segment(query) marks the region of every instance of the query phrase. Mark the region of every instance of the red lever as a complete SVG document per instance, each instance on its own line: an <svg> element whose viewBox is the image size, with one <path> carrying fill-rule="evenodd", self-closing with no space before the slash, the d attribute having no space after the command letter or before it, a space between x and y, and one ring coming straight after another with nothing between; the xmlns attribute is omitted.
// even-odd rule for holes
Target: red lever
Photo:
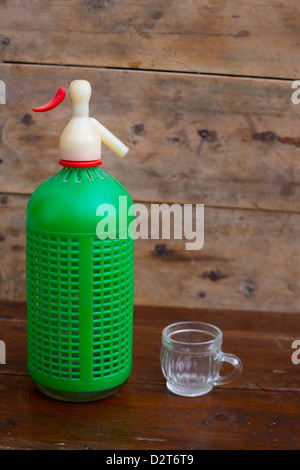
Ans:
<svg viewBox="0 0 300 470"><path fill-rule="evenodd" d="M33 108L32 111L39 112L43 112L48 111L58 106L64 99L66 95L66 90L63 88L59 88L59 89L54 97L50 102L45 105L41 107Z"/></svg>

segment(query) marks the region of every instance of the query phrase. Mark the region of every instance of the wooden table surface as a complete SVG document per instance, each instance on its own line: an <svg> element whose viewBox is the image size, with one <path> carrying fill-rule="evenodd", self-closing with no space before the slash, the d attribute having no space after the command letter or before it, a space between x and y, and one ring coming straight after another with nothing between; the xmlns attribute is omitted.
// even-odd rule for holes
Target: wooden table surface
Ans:
<svg viewBox="0 0 300 470"><path fill-rule="evenodd" d="M133 369L130 378L119 393L104 400L80 404L60 402L47 397L38 391L28 374L26 362L26 307L24 303L1 301L0 306L0 339L6 343L6 364L0 364L0 449L83 449L128 450L267 449L300 449L300 365L293 364L291 357L294 351L291 347L293 341L300 338L300 320L298 314L170 309L147 307L136 307L134 321ZM241 376L234 382L226 386L214 388L212 392L202 397L188 398L177 396L168 391L160 367L161 329L170 323L182 320L199 320L212 323L220 327L224 333L223 350L237 355L241 358L244 368Z"/></svg>

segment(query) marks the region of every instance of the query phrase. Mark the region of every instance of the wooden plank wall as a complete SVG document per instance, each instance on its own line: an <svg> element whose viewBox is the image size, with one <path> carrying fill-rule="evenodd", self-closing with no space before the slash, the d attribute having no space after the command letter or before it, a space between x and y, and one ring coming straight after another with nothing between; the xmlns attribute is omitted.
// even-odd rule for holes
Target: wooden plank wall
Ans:
<svg viewBox="0 0 300 470"><path fill-rule="evenodd" d="M75 78L88 79L92 85L91 113L131 147L128 156L122 160L103 147L103 168L122 182L137 203L203 203L205 207L205 242L202 251L186 251L185 240L137 240L135 256L135 304L299 312L300 298L300 107L291 102L291 82L299 77L300 53L299 2L271 0L163 0L150 2L145 0L65 0L20 2L16 0L0 0L0 79L6 83L6 104L0 107L0 298L22 300L26 299L25 278L25 212L29 197L38 184L58 171L58 150L59 136L71 113L68 100L50 113L35 116L30 109L49 101L60 86L66 87Z"/></svg>

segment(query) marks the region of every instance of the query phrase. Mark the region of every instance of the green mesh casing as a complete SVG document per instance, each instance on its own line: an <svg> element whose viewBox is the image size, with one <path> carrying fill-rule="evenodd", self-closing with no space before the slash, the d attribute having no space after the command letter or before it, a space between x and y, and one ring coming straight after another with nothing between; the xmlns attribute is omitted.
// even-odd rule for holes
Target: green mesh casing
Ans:
<svg viewBox="0 0 300 470"><path fill-rule="evenodd" d="M119 216L119 196L126 196L128 209L134 202L121 184L98 167L81 169L64 167L60 172L38 187L31 197L27 209L27 234L26 257L28 361L28 371L35 382L46 387L67 392L94 392L111 389L123 383L130 375L132 364L132 337L134 277L133 268L133 239L128 232L128 226L135 216L128 217L126 226L120 226L119 220L127 220ZM100 218L96 215L97 207L104 203L112 204L115 209L117 238L99 239L96 228Z"/></svg>

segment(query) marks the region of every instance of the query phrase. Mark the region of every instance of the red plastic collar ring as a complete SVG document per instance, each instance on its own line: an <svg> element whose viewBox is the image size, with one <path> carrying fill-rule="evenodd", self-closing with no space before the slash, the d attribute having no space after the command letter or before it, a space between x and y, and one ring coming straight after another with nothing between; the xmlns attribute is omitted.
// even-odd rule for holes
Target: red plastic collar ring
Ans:
<svg viewBox="0 0 300 470"><path fill-rule="evenodd" d="M71 161L59 159L59 163L61 166L72 167L90 167L99 166L102 164L102 160L101 159L90 161Z"/></svg>

